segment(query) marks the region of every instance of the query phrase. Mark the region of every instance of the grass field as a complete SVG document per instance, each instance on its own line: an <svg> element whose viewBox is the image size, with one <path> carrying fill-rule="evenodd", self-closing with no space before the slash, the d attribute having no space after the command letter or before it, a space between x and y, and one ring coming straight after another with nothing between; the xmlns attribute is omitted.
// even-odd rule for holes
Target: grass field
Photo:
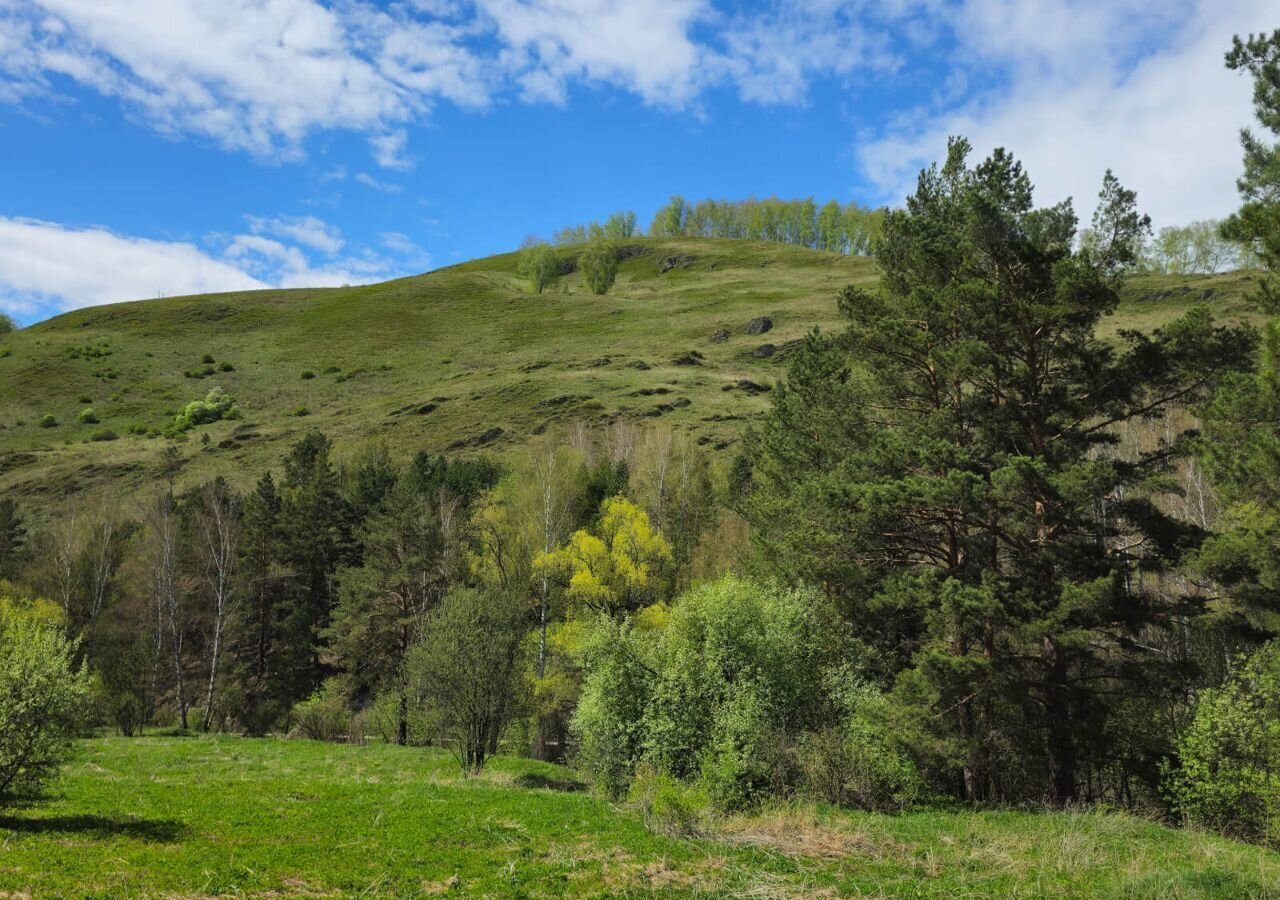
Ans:
<svg viewBox="0 0 1280 900"><path fill-rule="evenodd" d="M526 760L498 758L482 778L462 780L451 757L439 751L378 745L347 746L298 741L152 736L87 740L46 803L0 815L0 897L187 897L220 895L545 897L626 896L824 897L1028 897L1205 898L1280 897L1280 854L1106 812L927 811L888 816L795 806L721 820L700 838L667 837L647 831L637 813L598 799L568 770Z"/></svg>
<svg viewBox="0 0 1280 900"><path fill-rule="evenodd" d="M341 455L372 439L403 455L420 449L507 452L558 422L662 421L690 431L709 448L728 452L746 422L768 406L767 388L783 375L787 348L815 326L840 327L834 296L846 283L874 284L878 276L873 261L778 244L739 241L637 239L629 243L617 284L604 298L586 292L577 273L565 275L547 293L533 294L510 253L384 284L340 289L275 291L141 301L75 311L0 339L0 491L25 499L30 513L53 514L65 497L92 495L111 487L115 502L154 480L161 439L133 432L161 431L183 405L218 386L235 396L244 418L191 431L183 484L222 474L241 484L279 461L287 444L313 426L334 437ZM1104 328L1150 328L1204 301L1226 318L1239 318L1249 275L1135 278L1120 311ZM773 322L766 334L747 334L747 323L763 315ZM80 421L85 408L92 409L96 422Z"/></svg>

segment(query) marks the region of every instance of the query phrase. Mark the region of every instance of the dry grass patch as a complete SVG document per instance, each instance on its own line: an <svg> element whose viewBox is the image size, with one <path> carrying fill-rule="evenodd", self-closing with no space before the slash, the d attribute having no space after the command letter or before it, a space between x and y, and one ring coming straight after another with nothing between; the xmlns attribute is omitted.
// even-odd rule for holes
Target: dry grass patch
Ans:
<svg viewBox="0 0 1280 900"><path fill-rule="evenodd" d="M789 856L816 859L842 859L853 857L880 859L887 855L904 853L907 849L884 835L874 835L867 829L845 820L838 826L821 820L813 808L797 806L772 808L758 813L725 818L716 825L716 837L729 843L767 849Z"/></svg>

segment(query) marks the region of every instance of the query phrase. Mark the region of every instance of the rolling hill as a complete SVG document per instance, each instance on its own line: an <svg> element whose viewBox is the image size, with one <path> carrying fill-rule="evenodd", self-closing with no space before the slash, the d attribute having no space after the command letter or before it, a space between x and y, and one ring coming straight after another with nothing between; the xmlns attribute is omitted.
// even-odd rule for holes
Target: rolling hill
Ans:
<svg viewBox="0 0 1280 900"><path fill-rule="evenodd" d="M242 416L189 431L184 482L222 474L240 482L277 463L288 442L317 427L336 441L340 455L365 440L383 441L394 453L485 450L501 455L560 422L662 421L692 432L700 443L724 452L733 445L744 423L767 408L769 388L784 374L787 351L813 327L840 327L833 295L847 283L875 284L874 261L778 244L709 239L635 239L626 243L618 281L605 297L591 295L574 269L575 249L564 249L564 273L548 291L537 295L517 272L516 254L496 256L376 285L330 289L283 290L148 300L77 310L0 338L0 491L53 510L64 496L136 490L154 478L164 429L183 406L219 386L236 399ZM1122 307L1106 328L1151 328L1201 301L1226 320L1248 315L1243 298L1252 276L1234 273L1214 276L1144 276L1130 280Z"/></svg>

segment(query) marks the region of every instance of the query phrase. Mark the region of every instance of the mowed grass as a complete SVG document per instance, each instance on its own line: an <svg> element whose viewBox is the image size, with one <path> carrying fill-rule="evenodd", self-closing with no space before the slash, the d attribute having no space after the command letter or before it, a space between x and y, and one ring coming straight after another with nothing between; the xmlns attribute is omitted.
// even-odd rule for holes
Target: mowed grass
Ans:
<svg viewBox="0 0 1280 900"><path fill-rule="evenodd" d="M236 397L244 418L191 431L180 488L220 474L241 486L280 460L288 444L314 426L336 439L340 458L373 441L404 457L419 450L510 454L541 432L571 423L664 422L690 433L713 453L731 454L744 426L768 408L768 388L784 375L788 351L814 327L841 328L835 296L847 284L874 286L879 277L873 261L772 243L705 239L644 239L629 240L617 283L605 297L592 296L577 273L565 275L543 294L533 293L511 253L382 284L338 289L272 291L149 300L76 310L0 339L0 492L23 499L30 515L53 516L71 496L78 502L109 493L116 504L155 482L161 439L130 432L164 428L182 406L218 385ZM1240 297L1250 286L1247 275L1136 279L1107 328L1152 328L1199 301L1231 318L1245 315ZM774 324L765 334L747 334L748 322L764 315ZM87 406L99 421L79 420Z"/></svg>
<svg viewBox="0 0 1280 900"><path fill-rule="evenodd" d="M267 739L150 737L88 739L46 803L0 814L0 896L193 896L232 895L544 897L626 896L822 897L1280 897L1280 855L1195 832L1173 830L1123 814L946 810L877 815L795 805L720 820L699 838L668 837L647 831L637 813L597 798L568 770L526 760L498 758L482 778L462 780L451 757L439 751L378 745L350 746Z"/></svg>

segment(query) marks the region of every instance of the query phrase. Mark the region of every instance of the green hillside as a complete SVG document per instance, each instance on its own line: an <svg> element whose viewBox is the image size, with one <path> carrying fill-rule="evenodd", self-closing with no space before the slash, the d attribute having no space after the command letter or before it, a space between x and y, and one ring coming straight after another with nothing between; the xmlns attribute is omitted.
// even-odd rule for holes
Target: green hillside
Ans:
<svg viewBox="0 0 1280 900"><path fill-rule="evenodd" d="M343 449L362 439L382 439L394 451L486 448L500 454L557 422L663 421L692 431L702 443L721 450L732 446L744 422L767 406L767 390L783 373L788 348L814 326L839 326L833 295L848 282L873 283L877 277L874 261L779 244L707 239L637 239L627 243L617 285L604 297L593 296L570 270L545 293L536 294L516 271L516 255L501 255L382 284L351 288L271 291L149 300L78 310L0 338L0 491L31 499L95 492L107 484L129 492L152 479L162 433L177 411L217 385L235 397L243 417L194 429L184 450L192 479L222 474L238 479L275 463L287 443L309 428L321 428ZM1241 316L1249 275L1134 278L1112 327L1150 328L1201 301L1228 318ZM749 334L748 324L762 316L772 321L767 333ZM573 269L575 250L563 251L565 270ZM80 420L86 408L96 421Z"/></svg>

